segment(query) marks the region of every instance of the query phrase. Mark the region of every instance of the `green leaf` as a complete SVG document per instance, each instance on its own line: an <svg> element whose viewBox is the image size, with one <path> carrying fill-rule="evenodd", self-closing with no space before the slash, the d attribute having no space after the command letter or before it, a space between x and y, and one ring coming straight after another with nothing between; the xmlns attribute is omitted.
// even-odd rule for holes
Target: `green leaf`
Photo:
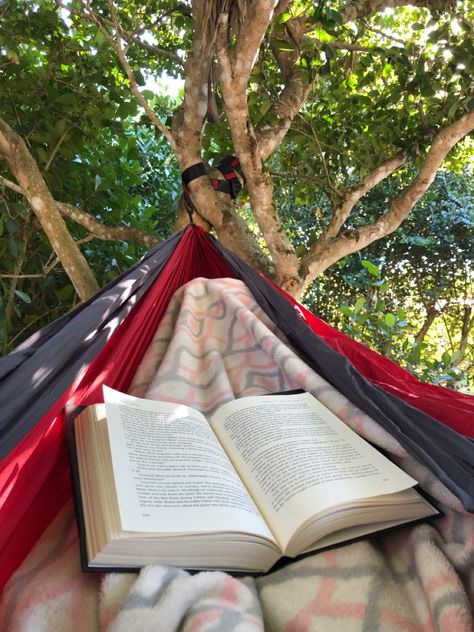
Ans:
<svg viewBox="0 0 474 632"><path fill-rule="evenodd" d="M351 317L353 316L353 310L347 306L341 306L340 308L339 306L339 311L346 316Z"/></svg>
<svg viewBox="0 0 474 632"><path fill-rule="evenodd" d="M331 20L337 25L342 25L343 23L343 17L341 13L340 13L336 10L329 8L326 13L327 17Z"/></svg>
<svg viewBox="0 0 474 632"><path fill-rule="evenodd" d="M31 299L29 295L19 290L15 290L15 293L24 303L31 304Z"/></svg>
<svg viewBox="0 0 474 632"><path fill-rule="evenodd" d="M19 229L19 225L18 224L13 218L9 217L8 217L5 223L5 227L6 227L8 233L11 234L17 233Z"/></svg>
<svg viewBox="0 0 474 632"><path fill-rule="evenodd" d="M322 28L316 28L314 32L317 39L321 41L322 42L327 42L332 40L333 38L327 31Z"/></svg>
<svg viewBox="0 0 474 632"><path fill-rule="evenodd" d="M136 82L138 86L142 86L145 85L146 81L141 71L135 71L134 75L135 75Z"/></svg>
<svg viewBox="0 0 474 632"><path fill-rule="evenodd" d="M452 118L458 110L460 106L460 101L458 100L451 105L448 111L448 118Z"/></svg>
<svg viewBox="0 0 474 632"><path fill-rule="evenodd" d="M365 297L359 297L356 302L354 306L354 312L357 313L360 311L365 304L366 300Z"/></svg>
<svg viewBox="0 0 474 632"><path fill-rule="evenodd" d="M380 275L380 268L368 260L365 259L361 261L362 265L367 269L369 273L375 276L379 277Z"/></svg>
<svg viewBox="0 0 474 632"><path fill-rule="evenodd" d="M17 65L20 64L20 61L18 53L15 50L11 49L7 49L6 54L7 58L12 62Z"/></svg>
<svg viewBox="0 0 474 632"><path fill-rule="evenodd" d="M291 17L291 13L288 12L284 12L276 16L276 23L279 24L283 24L288 21Z"/></svg>
<svg viewBox="0 0 474 632"><path fill-rule="evenodd" d="M453 363L457 361L462 358L462 352L458 350L456 350L451 356L450 362Z"/></svg>
<svg viewBox="0 0 474 632"><path fill-rule="evenodd" d="M56 132L61 136L66 128L66 124L68 122L64 119L60 119L55 123L55 127L54 125Z"/></svg>
<svg viewBox="0 0 474 632"><path fill-rule="evenodd" d="M393 327L396 321L396 319L394 315L390 313L387 313L384 318L385 322L389 327Z"/></svg>
<svg viewBox="0 0 474 632"><path fill-rule="evenodd" d="M17 242L13 239L9 237L9 247L11 255L16 259L19 255L19 250Z"/></svg>
<svg viewBox="0 0 474 632"><path fill-rule="evenodd" d="M38 147L36 150L37 153L40 160L43 164L46 164L48 160L48 156L46 152L42 147Z"/></svg>
<svg viewBox="0 0 474 632"><path fill-rule="evenodd" d="M272 38L271 42L273 46L282 51L292 52L295 51L295 46L291 43L289 41L273 38Z"/></svg>
<svg viewBox="0 0 474 632"><path fill-rule="evenodd" d="M260 112L262 116L266 114L266 113L270 108L272 104L272 103L271 99L267 98L264 98L260 106Z"/></svg>
<svg viewBox="0 0 474 632"><path fill-rule="evenodd" d="M149 90L144 90L143 89L142 94L148 101L152 100L155 96L155 94L153 91Z"/></svg>
<svg viewBox="0 0 474 632"><path fill-rule="evenodd" d="M78 103L78 99L76 95L71 93L70 93L59 96L55 100L55 102L58 103L69 106L75 105Z"/></svg>
<svg viewBox="0 0 474 632"><path fill-rule="evenodd" d="M73 286L71 285L67 285L59 290L57 293L58 298L62 301L64 301L68 300L74 295L75 291Z"/></svg>
<svg viewBox="0 0 474 632"><path fill-rule="evenodd" d="M451 362L451 354L447 351L446 351L442 354L441 359L445 366L449 365Z"/></svg>

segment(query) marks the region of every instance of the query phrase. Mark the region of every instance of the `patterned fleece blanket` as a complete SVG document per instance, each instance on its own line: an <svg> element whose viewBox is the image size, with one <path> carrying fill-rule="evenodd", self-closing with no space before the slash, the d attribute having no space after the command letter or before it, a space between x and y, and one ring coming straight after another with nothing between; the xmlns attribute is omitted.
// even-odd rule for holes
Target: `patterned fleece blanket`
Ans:
<svg viewBox="0 0 474 632"><path fill-rule="evenodd" d="M94 632L172 632L259 631L304 632L317 631L466 632L474 630L472 614L474 595L474 520L447 489L428 470L408 456L396 440L342 396L295 355L282 335L262 312L242 282L228 279L212 280L196 279L177 291L136 374L129 391L134 395L190 404L207 415L232 398L300 388L310 392L362 436L385 449L401 467L413 475L430 494L437 498L446 515L433 523L409 527L313 555L262 577L236 578L222 572L202 572L192 575L182 570L161 566L146 567L138 574L93 574L80 571L77 531L72 504L64 508L5 587L0 599L0 630L11 632Z"/></svg>

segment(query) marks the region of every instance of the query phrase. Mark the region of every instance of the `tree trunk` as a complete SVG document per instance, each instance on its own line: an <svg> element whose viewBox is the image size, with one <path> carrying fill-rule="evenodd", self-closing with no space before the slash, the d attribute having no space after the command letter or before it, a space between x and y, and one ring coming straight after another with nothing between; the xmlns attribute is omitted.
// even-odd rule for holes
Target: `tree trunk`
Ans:
<svg viewBox="0 0 474 632"><path fill-rule="evenodd" d="M86 260L70 234L56 203L49 190L33 158L29 152L22 138L4 121L0 118L0 151L28 200L51 244L73 284L81 300L85 300L98 291L99 286Z"/></svg>
<svg viewBox="0 0 474 632"><path fill-rule="evenodd" d="M440 313L438 309L432 304L427 310L426 318L420 330L415 338L415 342L417 345L422 343L429 329L436 318Z"/></svg>
<svg viewBox="0 0 474 632"><path fill-rule="evenodd" d="M472 317L472 306L468 305L465 305L464 310L460 344L457 350L459 357L453 362L453 366L459 366L464 359L468 349L469 341L469 337L472 329L474 325L474 317Z"/></svg>

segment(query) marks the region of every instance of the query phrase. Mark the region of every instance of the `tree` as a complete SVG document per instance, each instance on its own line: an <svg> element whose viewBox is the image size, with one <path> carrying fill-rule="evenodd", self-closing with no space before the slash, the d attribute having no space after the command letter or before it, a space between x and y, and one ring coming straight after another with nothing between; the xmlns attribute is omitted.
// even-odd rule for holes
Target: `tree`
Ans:
<svg viewBox="0 0 474 632"><path fill-rule="evenodd" d="M95 142L102 127L116 128L127 109L134 113L136 104L169 143L181 171L204 161L209 162L212 154L228 152L238 156L245 175L249 207L261 234L256 237L229 196L215 191L205 174L188 184L196 221L215 231L223 243L274 278L293 294L301 294L319 274L339 259L393 232L428 189L446 156L474 128L472 85L474 50L470 20L473 10L471 2L445 3L439 0L396 0L337 3L279 0L174 2L170 0L138 1L90 0L46 1L26 7L22 2L12 0L3 7L3 93L0 101L5 120L0 123L0 152L8 168L2 183L26 198L82 299L96 288L94 277L60 217L66 215L85 224L91 233L110 239L131 238L128 227L110 227L52 195L52 190L67 191L50 177L54 169L60 178L61 168L82 146ZM327 220L308 248L297 252L287 233L275 204L271 162L277 152L279 165L290 166L302 161L328 199ZM371 189L405 165L413 165L416 175L389 199L372 222L354 221L355 207ZM143 87L147 79L163 75L184 77L183 101L175 107L158 101ZM147 243L157 240L135 230L133 236ZM47 108L54 116L40 116ZM181 204L178 226L185 210Z"/></svg>
<svg viewBox="0 0 474 632"><path fill-rule="evenodd" d="M381 241L375 242L355 255L342 259L326 273L321 274L303 300L321 317L410 370L423 379L449 386L472 387L474 378L474 320L472 310L474 295L474 189L472 168L458 173L439 171L431 188L416 205L400 229ZM365 214L370 217L376 215L380 206L401 184L393 181L381 183L365 197ZM413 174L398 172L398 179L409 180ZM319 206L323 206L325 200L319 199ZM296 189L288 197L296 197ZM301 238L308 238L303 229Z"/></svg>

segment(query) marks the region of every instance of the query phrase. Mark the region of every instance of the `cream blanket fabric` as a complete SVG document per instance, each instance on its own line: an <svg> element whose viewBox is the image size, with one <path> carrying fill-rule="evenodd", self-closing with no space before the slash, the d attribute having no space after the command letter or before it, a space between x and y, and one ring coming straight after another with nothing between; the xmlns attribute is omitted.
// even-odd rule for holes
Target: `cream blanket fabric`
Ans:
<svg viewBox="0 0 474 632"><path fill-rule="evenodd" d="M407 456L397 441L311 370L295 355L240 281L196 279L177 291L136 374L130 392L135 395L187 403L207 414L236 397L300 388L309 391L361 435L384 448L440 502L447 515L435 523L403 528L389 535L380 536L314 555L261 578L235 578L222 572L191 573L162 566L147 567L138 574L87 574L80 571L77 535L72 504L65 507L6 586L0 601L0 630L29 632L56 631L153 632L208 632L232 630L238 632L261 630L293 632L326 631L430 631L465 632L474 630L471 609L474 598L474 520L428 470Z"/></svg>

